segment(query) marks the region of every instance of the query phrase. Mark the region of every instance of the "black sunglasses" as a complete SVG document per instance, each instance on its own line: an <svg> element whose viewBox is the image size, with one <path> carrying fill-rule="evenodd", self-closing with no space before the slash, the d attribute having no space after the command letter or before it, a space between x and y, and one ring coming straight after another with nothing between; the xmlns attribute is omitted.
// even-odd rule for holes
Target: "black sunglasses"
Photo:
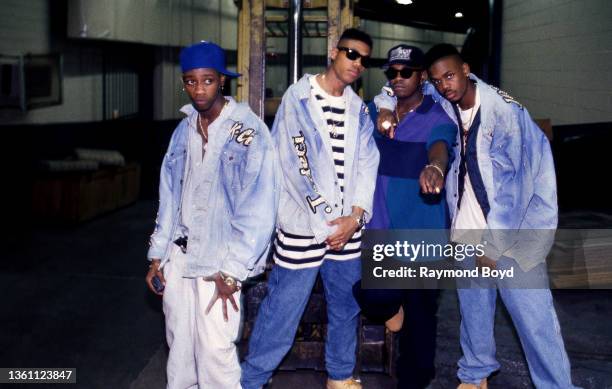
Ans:
<svg viewBox="0 0 612 389"><path fill-rule="evenodd" d="M398 74L399 74L401 78L406 79L410 79L413 74L416 70L414 69L407 68L403 68L400 70L395 69L390 67L384 71L384 73L388 80L390 81L396 78Z"/></svg>
<svg viewBox="0 0 612 389"><path fill-rule="evenodd" d="M354 61L355 61L361 58L361 64L364 68L368 68L370 64L370 61L371 57L369 56L365 56L361 54L357 51L351 48L338 46L337 49L341 51L345 51L346 52L346 56L349 60Z"/></svg>

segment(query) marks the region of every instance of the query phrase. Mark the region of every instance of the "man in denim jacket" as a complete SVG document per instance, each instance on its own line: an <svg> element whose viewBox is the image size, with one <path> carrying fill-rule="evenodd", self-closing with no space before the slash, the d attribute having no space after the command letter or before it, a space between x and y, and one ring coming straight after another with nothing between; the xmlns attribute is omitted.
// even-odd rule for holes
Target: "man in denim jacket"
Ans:
<svg viewBox="0 0 612 389"><path fill-rule="evenodd" d="M226 77L240 75L226 70L224 51L214 43L202 42L183 49L180 56L184 88L192 103L180 109L186 115L174 132L162 164L160 180L160 201L155 230L151 237L148 255L151 263L146 279L148 285L157 295L163 295L163 306L166 322L166 336L170 350L167 367L168 388L184 388L191 387L240 389L240 367L234 342L238 336L240 323L240 281L263 271L277 211L279 178L277 161L269 131L265 125L248 107L222 95L221 90ZM227 309L228 300L233 309Z"/></svg>
<svg viewBox="0 0 612 389"><path fill-rule="evenodd" d="M262 388L290 348L317 275L321 275L326 295L328 320L325 358L328 375L327 388L361 388L360 384L352 378L355 362L359 308L352 294L352 286L360 278L361 228L371 212L379 155L372 136L373 126L364 103L349 86L364 71L372 47L371 38L360 30L350 29L344 32L331 56L332 62L324 73L315 76L306 75L286 91L272 127L272 136L279 152L283 176L274 253L275 265L268 280L268 294L261 304L249 344L249 352L243 365L242 385L244 389Z"/></svg>
<svg viewBox="0 0 612 389"><path fill-rule="evenodd" d="M545 260L552 243L558 218L555 171L549 143L544 134L533 121L524 107L506 93L487 84L470 73L468 64L464 63L455 47L447 44L433 46L426 55L429 80L435 87L442 106L459 127L454 160L449 168L446 181L447 199L452 222L451 238L458 243L483 244L485 256L466 259L461 266L506 270L513 269L515 276L504 281L488 279L458 280L458 294L462 318L460 336L463 355L459 362L460 389L487 388L487 376L501 368L495 357L494 324L497 290L511 316L524 350L533 382L537 388L564 389L574 388L571 381L570 366L548 284ZM382 92L375 100L380 110L394 107L394 99Z"/></svg>

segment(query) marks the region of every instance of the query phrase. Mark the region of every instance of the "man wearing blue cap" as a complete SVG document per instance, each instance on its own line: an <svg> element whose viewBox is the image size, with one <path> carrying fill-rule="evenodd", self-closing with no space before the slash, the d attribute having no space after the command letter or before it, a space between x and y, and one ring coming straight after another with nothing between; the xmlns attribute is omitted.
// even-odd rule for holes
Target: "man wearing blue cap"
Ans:
<svg viewBox="0 0 612 389"><path fill-rule="evenodd" d="M155 230L151 236L148 257L151 262L146 281L151 290L162 296L169 353L167 368L168 388L221 388L240 389L240 367L234 342L238 336L241 317L240 308L240 281L263 272L278 205L278 165L268 127L244 104L223 96L221 90L226 78L240 76L226 69L224 51L214 43L202 42L185 48L180 56L184 89L192 102L180 110L187 115L175 129L162 164L160 179L160 201ZM226 308L228 301L233 309Z"/></svg>
<svg viewBox="0 0 612 389"><path fill-rule="evenodd" d="M355 365L359 308L352 293L352 285L360 278L361 232L366 216L370 216L379 155L372 136L373 126L364 103L350 86L365 70L372 46L370 35L355 29L348 29L342 35L331 56L332 62L322 74L305 75L287 90L276 116L272 132L282 163L283 180L274 252L275 265L269 277L268 294L261 303L249 344L249 352L243 363L243 389L259 389L265 384L290 348L316 279L320 273L325 291L328 320L325 355L328 389L358 389L362 387L352 376Z"/></svg>

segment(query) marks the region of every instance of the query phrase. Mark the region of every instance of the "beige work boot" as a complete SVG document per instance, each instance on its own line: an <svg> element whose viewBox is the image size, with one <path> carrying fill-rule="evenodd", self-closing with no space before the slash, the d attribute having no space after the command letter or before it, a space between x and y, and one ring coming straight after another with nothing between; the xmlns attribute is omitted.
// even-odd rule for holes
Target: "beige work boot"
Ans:
<svg viewBox="0 0 612 389"><path fill-rule="evenodd" d="M329 389L362 389L362 384L357 381L353 378L348 378L350 379L342 380L334 380L328 379L327 381L326 388Z"/></svg>
<svg viewBox="0 0 612 389"><path fill-rule="evenodd" d="M488 389L487 380L485 377L478 385L474 384L466 383L462 383L456 388L459 389Z"/></svg>
<svg viewBox="0 0 612 389"><path fill-rule="evenodd" d="M392 332L397 332L401 330L403 324L404 318L404 314L403 307L400 306L400 307L397 313L391 318L385 322L385 325L388 330Z"/></svg>

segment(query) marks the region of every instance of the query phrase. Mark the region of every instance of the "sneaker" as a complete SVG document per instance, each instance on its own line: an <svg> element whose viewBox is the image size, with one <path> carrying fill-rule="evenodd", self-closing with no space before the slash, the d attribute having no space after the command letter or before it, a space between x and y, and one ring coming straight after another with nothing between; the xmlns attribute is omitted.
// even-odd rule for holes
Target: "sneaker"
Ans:
<svg viewBox="0 0 612 389"><path fill-rule="evenodd" d="M327 381L326 388L329 389L362 389L362 384L353 378L348 378L350 379L342 380L334 380L328 379Z"/></svg>
<svg viewBox="0 0 612 389"><path fill-rule="evenodd" d="M478 385L474 384L466 383L462 383L456 388L459 389L488 389L487 380L485 377Z"/></svg>

